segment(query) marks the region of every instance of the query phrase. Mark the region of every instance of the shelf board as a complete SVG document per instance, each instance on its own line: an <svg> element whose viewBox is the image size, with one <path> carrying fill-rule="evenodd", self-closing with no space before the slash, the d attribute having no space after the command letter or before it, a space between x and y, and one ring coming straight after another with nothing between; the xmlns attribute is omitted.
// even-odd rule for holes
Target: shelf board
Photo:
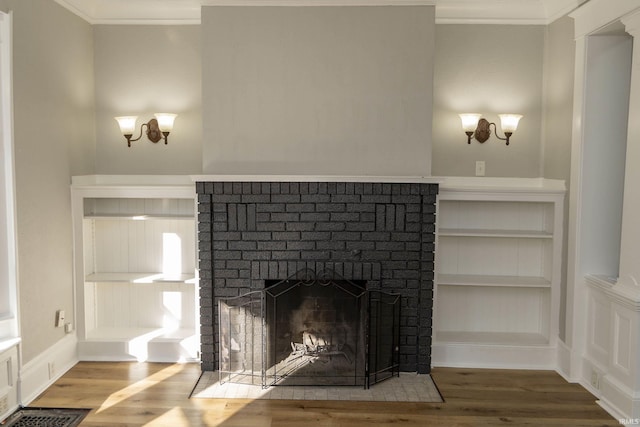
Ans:
<svg viewBox="0 0 640 427"><path fill-rule="evenodd" d="M482 332L460 331L435 331L435 343L477 344L482 345L516 345L533 346L548 345L549 341L547 337L539 333L511 332Z"/></svg>
<svg viewBox="0 0 640 427"><path fill-rule="evenodd" d="M194 220L195 216L191 214L188 215L178 214L112 214L85 214L84 219L103 220L123 220L134 221L138 220L142 221L147 220Z"/></svg>
<svg viewBox="0 0 640 427"><path fill-rule="evenodd" d="M469 229L447 228L441 228L439 231L439 236L454 237L487 237L510 238L524 238L549 239L553 238L553 233L544 231L526 230L511 230L489 229Z"/></svg>
<svg viewBox="0 0 640 427"><path fill-rule="evenodd" d="M551 282L543 277L517 276L480 275L443 274L437 275L437 283L441 286L470 286L513 287L526 287L547 288L551 287Z"/></svg>
<svg viewBox="0 0 640 427"><path fill-rule="evenodd" d="M146 284L153 283L195 283L195 275L193 274L165 275L161 273L117 273L101 272L89 274L85 278L85 282L111 282L134 283Z"/></svg>

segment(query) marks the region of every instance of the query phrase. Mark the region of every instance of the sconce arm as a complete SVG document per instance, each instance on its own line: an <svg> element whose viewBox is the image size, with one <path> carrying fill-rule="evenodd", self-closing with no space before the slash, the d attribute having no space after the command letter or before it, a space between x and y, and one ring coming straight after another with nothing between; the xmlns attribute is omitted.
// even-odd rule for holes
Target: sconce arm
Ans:
<svg viewBox="0 0 640 427"><path fill-rule="evenodd" d="M140 128L140 133L138 137L134 139L130 137L134 135L129 135L131 136L127 137L127 140L130 144L130 142L134 142L140 140L142 136L144 127L147 126L147 123L143 123ZM126 134L125 137L127 136Z"/></svg>
<svg viewBox="0 0 640 427"><path fill-rule="evenodd" d="M497 131L497 127L495 123L491 121L490 126L493 126L494 132L493 130L493 135L494 133L495 137L501 140L507 140L507 138L503 138L498 135Z"/></svg>
<svg viewBox="0 0 640 427"><path fill-rule="evenodd" d="M143 134L146 133L147 138L154 143L160 142L159 141L164 138L166 145L167 141L168 132L160 132L157 120L154 118L148 122L141 125L140 130L140 135L136 138L130 138L134 135L124 135L127 140L129 148L131 146L130 144L141 139ZM145 127L147 128L146 132L143 131Z"/></svg>
<svg viewBox="0 0 640 427"><path fill-rule="evenodd" d="M497 132L497 127L495 123L491 122L489 126L493 125L494 130L493 134L494 132L495 137L499 139L500 140L506 141L506 145L509 145L509 141L510 137L512 134L512 132L504 132L505 136L504 138L499 136Z"/></svg>

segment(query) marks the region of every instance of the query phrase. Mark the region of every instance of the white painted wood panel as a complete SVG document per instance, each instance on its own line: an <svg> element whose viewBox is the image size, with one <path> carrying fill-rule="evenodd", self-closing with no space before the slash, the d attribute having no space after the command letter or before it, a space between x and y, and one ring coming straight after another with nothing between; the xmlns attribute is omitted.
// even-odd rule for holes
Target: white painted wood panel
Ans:
<svg viewBox="0 0 640 427"><path fill-rule="evenodd" d="M530 231L544 231L548 233L553 233L553 203L528 202L480 201L440 200L439 229L446 229L450 228L459 229L509 230Z"/></svg>
<svg viewBox="0 0 640 427"><path fill-rule="evenodd" d="M99 283L95 286L96 292L95 296L96 306L96 324L98 328L162 328L169 330L195 327L195 286L190 284L168 283L161 284Z"/></svg>
<svg viewBox="0 0 640 427"><path fill-rule="evenodd" d="M438 304L437 317L438 331L447 332L530 333L547 336L546 326L548 326L549 306L549 290L537 288L513 288L446 286L438 289Z"/></svg>
<svg viewBox="0 0 640 427"><path fill-rule="evenodd" d="M547 239L512 238L476 237L452 237L442 236L438 243L439 272L446 274L492 275L544 277L550 279L550 260L548 255L551 251L551 241Z"/></svg>
<svg viewBox="0 0 640 427"><path fill-rule="evenodd" d="M539 333L513 332L488 332L484 331L480 332L458 331L439 331L437 334L437 341L453 344L479 344L505 346L535 346L548 345L548 341L547 337Z"/></svg>
<svg viewBox="0 0 640 427"><path fill-rule="evenodd" d="M541 277L517 276L502 276L482 275L438 274L438 282L440 286L473 286L484 287L488 286L495 287L524 287L547 288L551 288L551 281Z"/></svg>
<svg viewBox="0 0 640 427"><path fill-rule="evenodd" d="M628 310L616 308L613 314L613 365L617 370L621 371L622 375L628 377L631 373L631 360L633 360L631 352L631 344L634 340L631 335L632 323L630 314Z"/></svg>
<svg viewBox="0 0 640 427"><path fill-rule="evenodd" d="M602 292L598 289L592 288L589 293L589 302L587 324L587 357L600 366L607 366L609 362L609 352L611 336L611 308L610 303Z"/></svg>
<svg viewBox="0 0 640 427"><path fill-rule="evenodd" d="M17 382L18 376L18 347L19 339L14 339L0 344L0 420L4 419L14 411L18 406L18 386Z"/></svg>
<svg viewBox="0 0 640 427"><path fill-rule="evenodd" d="M187 217L194 217L195 207L193 199L164 199L116 198L94 198L92 199L86 199L84 209L85 217L102 216L119 216L123 217L149 215L167 215Z"/></svg>
<svg viewBox="0 0 640 427"><path fill-rule="evenodd" d="M178 268L179 272L193 272L195 268L195 243L194 220L161 220L155 219L136 221L124 221L117 219L101 219L93 221L95 241L93 247L89 247L88 251L93 251L95 264L89 273L109 272L150 273L160 273L174 270Z"/></svg>

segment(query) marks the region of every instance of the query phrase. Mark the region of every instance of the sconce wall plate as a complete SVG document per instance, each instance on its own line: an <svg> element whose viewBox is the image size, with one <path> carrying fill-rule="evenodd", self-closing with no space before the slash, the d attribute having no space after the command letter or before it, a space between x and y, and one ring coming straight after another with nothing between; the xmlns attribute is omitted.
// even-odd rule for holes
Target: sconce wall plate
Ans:
<svg viewBox="0 0 640 427"><path fill-rule="evenodd" d="M158 121L155 118L150 120L147 124L147 129L146 133L147 137L151 142L155 143L159 142L162 138L162 133L161 133L158 125Z"/></svg>
<svg viewBox="0 0 640 427"><path fill-rule="evenodd" d="M474 134L475 139L480 143L486 142L489 138L491 134L490 125L492 124L484 118L481 118L478 122L477 127Z"/></svg>

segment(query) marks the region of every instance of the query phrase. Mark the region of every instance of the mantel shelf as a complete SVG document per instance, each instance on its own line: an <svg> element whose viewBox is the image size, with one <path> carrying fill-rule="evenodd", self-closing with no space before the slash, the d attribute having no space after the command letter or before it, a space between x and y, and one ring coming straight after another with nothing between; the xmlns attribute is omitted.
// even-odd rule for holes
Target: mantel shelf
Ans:
<svg viewBox="0 0 640 427"><path fill-rule="evenodd" d="M85 278L85 282L110 282L133 283L145 284L156 283L196 283L195 274L166 275L162 273L119 273L101 272L89 274Z"/></svg>
<svg viewBox="0 0 640 427"><path fill-rule="evenodd" d="M541 288L551 288L551 282L543 277L517 276L474 275L447 274L438 274L438 285L457 286L502 287L519 287L528 288L532 287Z"/></svg>
<svg viewBox="0 0 640 427"><path fill-rule="evenodd" d="M487 237L510 238L536 238L553 239L553 233L544 231L526 230L512 230L490 229L476 229L454 228L443 228L439 230L439 236L448 237Z"/></svg>

